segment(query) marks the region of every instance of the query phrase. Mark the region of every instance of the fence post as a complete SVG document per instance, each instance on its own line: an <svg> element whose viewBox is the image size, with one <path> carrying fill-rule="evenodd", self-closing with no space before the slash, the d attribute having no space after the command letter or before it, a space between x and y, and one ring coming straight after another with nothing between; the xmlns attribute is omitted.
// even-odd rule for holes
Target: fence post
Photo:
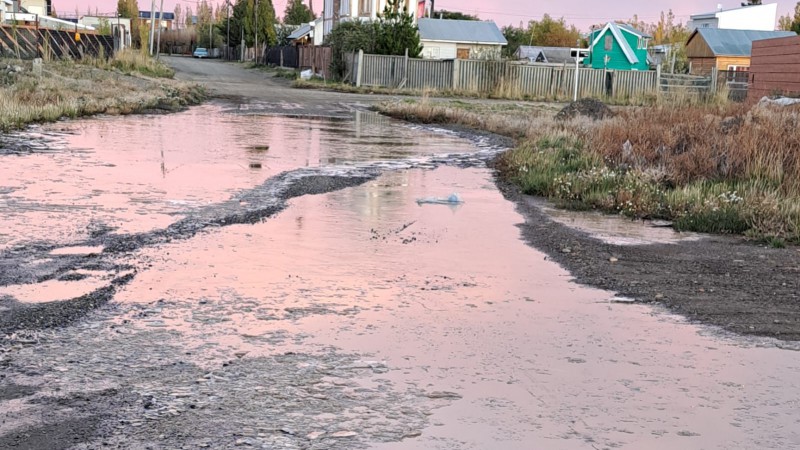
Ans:
<svg viewBox="0 0 800 450"><path fill-rule="evenodd" d="M362 82L362 81L364 54L363 50L359 50L358 55L357 64L356 83L356 87L360 87Z"/></svg>
<svg viewBox="0 0 800 450"><path fill-rule="evenodd" d="M453 60L452 83L452 91L456 91L460 88L459 84L460 74L460 59L455 59Z"/></svg>
<svg viewBox="0 0 800 450"><path fill-rule="evenodd" d="M714 93L717 91L718 83L718 70L717 66L712 68L711 77L711 83L710 90L709 88L710 93Z"/></svg>
<svg viewBox="0 0 800 450"><path fill-rule="evenodd" d="M655 87L656 93L660 93L660 87L662 71L662 66L663 65L659 64L656 66L656 70Z"/></svg>
<svg viewBox="0 0 800 450"><path fill-rule="evenodd" d="M404 88L407 83L408 78L408 74L409 56L408 48L405 49L404 60L404 70L403 77L398 87L400 89Z"/></svg>

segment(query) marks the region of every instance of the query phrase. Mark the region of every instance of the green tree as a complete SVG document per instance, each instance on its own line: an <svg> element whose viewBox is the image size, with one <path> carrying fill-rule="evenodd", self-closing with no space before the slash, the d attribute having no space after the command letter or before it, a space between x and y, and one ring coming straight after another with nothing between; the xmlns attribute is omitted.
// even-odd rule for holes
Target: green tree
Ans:
<svg viewBox="0 0 800 450"><path fill-rule="evenodd" d="M138 17L139 13L138 4L137 0L118 0L117 11L120 17L131 19L131 29L130 31L134 46L141 46L141 34Z"/></svg>
<svg viewBox="0 0 800 450"><path fill-rule="evenodd" d="M540 21L529 21L528 28L529 42L533 45L541 46L564 47L574 47L581 38L581 34L574 25L567 25L563 18L555 20L546 13Z"/></svg>
<svg viewBox="0 0 800 450"><path fill-rule="evenodd" d="M528 45L530 41L530 36L526 29L519 27L507 26L501 30L508 44L503 48L502 53L503 57L509 58L513 56L521 45Z"/></svg>
<svg viewBox="0 0 800 450"><path fill-rule="evenodd" d="M96 29L97 33L101 35L111 35L111 25L108 19L102 18L100 20L99 18L99 23Z"/></svg>
<svg viewBox="0 0 800 450"><path fill-rule="evenodd" d="M274 45L276 41L276 29L275 31L276 18L274 8L271 0L244 0L245 7L245 11L243 23L246 45L251 46L256 44L256 35L259 47Z"/></svg>
<svg viewBox="0 0 800 450"><path fill-rule="evenodd" d="M343 78L346 74L347 67L345 61L346 55L362 50L366 53L375 53L376 36L378 32L378 27L375 22L359 21L347 21L338 23L325 38L325 44L332 48L331 74L337 78Z"/></svg>
<svg viewBox="0 0 800 450"><path fill-rule="evenodd" d="M794 12L794 16L788 14L779 18L779 29L785 31L793 31L796 33L800 34L800 1L795 6Z"/></svg>
<svg viewBox="0 0 800 450"><path fill-rule="evenodd" d="M412 16L404 13L400 7L400 0L387 0L387 4L384 9L383 13L379 15L378 25L378 31L376 37L375 49L376 53L386 55L403 55L407 49L409 57L415 58L419 56L422 50L418 28L415 23Z"/></svg>
<svg viewBox="0 0 800 450"><path fill-rule="evenodd" d="M476 21L480 20L477 16L473 15L466 14L461 12L455 11L440 10L433 13L438 18L449 20L465 20Z"/></svg>
<svg viewBox="0 0 800 450"><path fill-rule="evenodd" d="M315 20L316 18L312 11L303 2L303 0L289 0L286 5L286 8L284 12L283 23L289 25L301 25Z"/></svg>

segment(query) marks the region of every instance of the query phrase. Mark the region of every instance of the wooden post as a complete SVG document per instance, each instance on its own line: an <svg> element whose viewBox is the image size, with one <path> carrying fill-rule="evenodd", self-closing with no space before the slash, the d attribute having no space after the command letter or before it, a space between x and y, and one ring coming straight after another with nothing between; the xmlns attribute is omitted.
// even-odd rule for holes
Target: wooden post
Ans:
<svg viewBox="0 0 800 450"><path fill-rule="evenodd" d="M711 77L711 84L709 92L714 94L717 90L718 76L718 70L717 66L712 68Z"/></svg>
<svg viewBox="0 0 800 450"><path fill-rule="evenodd" d="M660 87L662 70L662 66L663 65L659 64L656 67L656 71L655 88L657 95L660 91Z"/></svg>
<svg viewBox="0 0 800 450"><path fill-rule="evenodd" d="M454 59L452 63L453 63L452 82L452 91L456 91L460 88L459 84L460 76L460 59Z"/></svg>
<svg viewBox="0 0 800 450"><path fill-rule="evenodd" d="M358 54L357 63L356 83L356 87L360 87L362 82L363 68L364 54L363 50L359 50Z"/></svg>

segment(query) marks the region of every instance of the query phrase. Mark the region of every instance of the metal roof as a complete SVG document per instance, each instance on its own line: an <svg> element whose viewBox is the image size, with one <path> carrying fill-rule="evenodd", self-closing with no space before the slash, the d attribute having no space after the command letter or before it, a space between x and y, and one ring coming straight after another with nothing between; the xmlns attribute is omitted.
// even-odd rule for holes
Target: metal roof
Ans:
<svg viewBox="0 0 800 450"><path fill-rule="evenodd" d="M520 46L515 53L515 57L519 59L527 59L533 62L554 63L560 64L563 63L575 63L575 58L571 56L571 49L567 47L550 47L528 46ZM536 60L541 59L541 61Z"/></svg>
<svg viewBox="0 0 800 450"><path fill-rule="evenodd" d="M494 22L488 21L450 20L442 19L419 18L418 25L421 40L440 41L463 43L472 43L506 45L507 42L500 30Z"/></svg>
<svg viewBox="0 0 800 450"><path fill-rule="evenodd" d="M619 28L641 37L651 38L652 36L649 35L640 31L633 27L627 24L621 23L616 23L616 24Z"/></svg>
<svg viewBox="0 0 800 450"><path fill-rule="evenodd" d="M695 38L696 34L700 34L715 56L751 56L752 41L781 37L794 36L797 34L790 31L770 31L748 30L740 30L709 28L697 28L690 37L689 41Z"/></svg>
<svg viewBox="0 0 800 450"><path fill-rule="evenodd" d="M303 38L311 32L311 26L308 24L304 24L295 30L289 35L287 39L291 40L295 40Z"/></svg>
<svg viewBox="0 0 800 450"><path fill-rule="evenodd" d="M633 49L631 48L626 39L622 36L620 27L621 25L614 22L608 22L605 27L600 30L591 44L591 48L594 48L598 43L607 30L611 31L615 39L628 60L632 64L637 64L639 61ZM642 33L637 32L638 35L642 36ZM630 28L634 30L636 29Z"/></svg>

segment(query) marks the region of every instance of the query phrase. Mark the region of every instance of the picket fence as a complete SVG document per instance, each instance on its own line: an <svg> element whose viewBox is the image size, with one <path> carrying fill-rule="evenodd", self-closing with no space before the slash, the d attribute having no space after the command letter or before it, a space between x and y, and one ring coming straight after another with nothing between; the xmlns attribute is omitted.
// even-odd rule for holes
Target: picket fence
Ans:
<svg viewBox="0 0 800 450"><path fill-rule="evenodd" d="M458 60L430 60L410 58L403 56L370 55L359 52L347 58L347 81L358 86L363 86L419 90L452 91L489 94L512 98L568 98L573 95L575 83L575 67L560 65L534 65L508 61ZM578 96L583 97L602 97L620 99L658 95L660 85L660 70L644 71L616 71L578 68Z"/></svg>

